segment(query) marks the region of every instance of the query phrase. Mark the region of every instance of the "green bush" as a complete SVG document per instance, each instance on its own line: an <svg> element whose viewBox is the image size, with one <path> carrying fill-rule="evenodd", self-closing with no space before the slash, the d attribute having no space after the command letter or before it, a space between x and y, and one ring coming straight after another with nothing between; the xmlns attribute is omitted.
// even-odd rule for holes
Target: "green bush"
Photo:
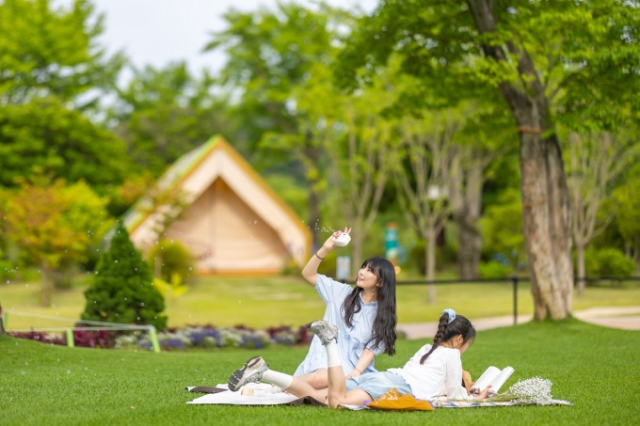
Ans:
<svg viewBox="0 0 640 426"><path fill-rule="evenodd" d="M585 266L587 277L602 277L623 278L632 276L635 270L635 264L633 260L626 257L620 250L613 248L599 249L601 250L588 249L585 253Z"/></svg>
<svg viewBox="0 0 640 426"><path fill-rule="evenodd" d="M0 284L16 279L16 273L13 264L9 261L0 259Z"/></svg>
<svg viewBox="0 0 640 426"><path fill-rule="evenodd" d="M160 314L165 308L164 298L153 283L153 278L148 265L134 246L129 237L127 230L119 223L110 242L109 250L103 251L94 274L92 285L85 291L86 307L80 318L87 320L128 324L153 325L160 331L166 329L167 317Z"/></svg>
<svg viewBox="0 0 640 426"><path fill-rule="evenodd" d="M156 259L161 262L160 273L160 277L165 281L170 282L174 274L178 274L184 282L188 282L194 275L195 260L187 248L179 242L174 240L162 240L149 251L148 261L150 265L155 265Z"/></svg>
<svg viewBox="0 0 640 426"><path fill-rule="evenodd" d="M508 278L512 275L512 271L510 265L505 265L501 262L494 260L486 262L481 262L479 265L479 272L480 278L485 279L491 279Z"/></svg>

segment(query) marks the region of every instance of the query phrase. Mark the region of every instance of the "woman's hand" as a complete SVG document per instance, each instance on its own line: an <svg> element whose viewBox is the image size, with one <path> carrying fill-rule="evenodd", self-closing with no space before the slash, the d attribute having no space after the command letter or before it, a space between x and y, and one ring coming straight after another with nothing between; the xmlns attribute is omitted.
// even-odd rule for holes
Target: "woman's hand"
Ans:
<svg viewBox="0 0 640 426"><path fill-rule="evenodd" d="M344 227L344 231L335 231L324 243L322 247L324 249L328 252L332 250L337 246L333 239L338 237L343 233L350 234L351 230L351 228Z"/></svg>
<svg viewBox="0 0 640 426"><path fill-rule="evenodd" d="M351 228L345 228L344 231L335 231L325 242L311 257L301 272L304 279L313 286L315 286L317 282L319 264L330 251L337 246L332 238L340 236L343 232L347 234L351 232Z"/></svg>
<svg viewBox="0 0 640 426"><path fill-rule="evenodd" d="M362 373L356 368L350 373L346 376L347 380L349 378L360 376Z"/></svg>

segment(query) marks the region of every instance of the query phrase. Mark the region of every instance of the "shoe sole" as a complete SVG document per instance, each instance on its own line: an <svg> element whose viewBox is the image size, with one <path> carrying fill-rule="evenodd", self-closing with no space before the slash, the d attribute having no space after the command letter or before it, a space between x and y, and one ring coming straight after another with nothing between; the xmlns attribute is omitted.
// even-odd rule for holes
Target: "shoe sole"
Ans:
<svg viewBox="0 0 640 426"><path fill-rule="evenodd" d="M243 367L237 370L233 373L229 379L228 384L229 389L233 391L237 391L241 386L245 384L242 380L245 378L245 374L246 370L251 368L261 361L261 357L257 356L253 357L246 362Z"/></svg>
<svg viewBox="0 0 640 426"><path fill-rule="evenodd" d="M328 329L333 331L334 335L333 340L334 338L337 343L338 337L338 328L327 323L327 324L322 326L324 330L318 330L319 332L323 332L323 331ZM317 337L320 339L323 344L326 344L320 336L315 332L311 329L312 325L316 322L312 322L312 323L307 324L307 329Z"/></svg>

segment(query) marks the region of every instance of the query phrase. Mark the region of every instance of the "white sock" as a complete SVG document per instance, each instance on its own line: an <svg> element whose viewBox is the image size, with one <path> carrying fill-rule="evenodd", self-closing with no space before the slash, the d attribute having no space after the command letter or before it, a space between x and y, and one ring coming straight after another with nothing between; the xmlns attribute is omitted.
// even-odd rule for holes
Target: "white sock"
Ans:
<svg viewBox="0 0 640 426"><path fill-rule="evenodd" d="M275 371L269 369L262 374L262 381L275 385L281 389L285 390L290 387L293 381L293 376L283 373Z"/></svg>
<svg viewBox="0 0 640 426"><path fill-rule="evenodd" d="M338 351L337 344L334 339L325 345L327 353L328 368L338 366L342 366L341 361L340 355Z"/></svg>

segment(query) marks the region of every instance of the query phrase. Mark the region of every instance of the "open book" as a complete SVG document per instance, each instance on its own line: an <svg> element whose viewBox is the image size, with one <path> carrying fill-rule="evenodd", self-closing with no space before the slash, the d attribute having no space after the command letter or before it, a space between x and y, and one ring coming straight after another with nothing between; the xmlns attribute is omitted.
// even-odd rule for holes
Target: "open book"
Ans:
<svg viewBox="0 0 640 426"><path fill-rule="evenodd" d="M500 387L504 384L514 371L512 367L508 366L501 370L491 365L478 379L471 388L471 391L481 392L489 385L491 385L490 393L498 393Z"/></svg>

